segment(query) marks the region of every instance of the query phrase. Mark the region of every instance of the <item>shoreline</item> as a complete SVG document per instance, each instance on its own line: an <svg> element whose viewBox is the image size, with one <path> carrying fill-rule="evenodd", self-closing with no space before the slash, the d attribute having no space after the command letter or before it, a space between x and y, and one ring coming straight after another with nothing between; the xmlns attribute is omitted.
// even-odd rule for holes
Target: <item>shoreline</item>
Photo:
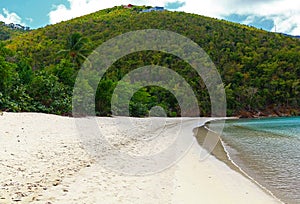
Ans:
<svg viewBox="0 0 300 204"><path fill-rule="evenodd" d="M287 117L300 116L300 109L298 108L286 107L280 106L274 107L276 106L270 106L262 110L242 110L238 111L233 115L240 118L261 118L280 117Z"/></svg>
<svg viewBox="0 0 300 204"><path fill-rule="evenodd" d="M177 162L170 167L160 172L144 176L128 176L106 169L86 152L79 139L74 122L74 118L38 113L4 113L0 118L0 166L1 170L0 181L0 203L32 203L43 204L48 202L53 203L144 203L196 203L259 203L263 204L280 203L279 201L268 194L248 179L231 169L227 165L210 155L203 161L199 161L199 153L203 150L197 142L193 134L194 129L210 121L219 118L210 118L170 119L168 126L160 128L165 131L157 144L160 149L163 143L168 144L181 123L183 129L188 130L185 136L194 139L192 145ZM118 121L114 118L96 118L100 128L105 134L122 143L122 138L130 139L132 131L120 134L113 125ZM145 122L144 119L134 118L138 122ZM124 148L125 143L119 147ZM142 146L142 150L147 149Z"/></svg>
<svg viewBox="0 0 300 204"><path fill-rule="evenodd" d="M226 148L227 145L225 143L222 138L223 137L219 137L219 141L216 147L211 153L211 155L212 155L220 161L224 163L233 170L237 172L243 176L248 179L260 188L265 192L279 201L283 204L284 204L284 202L273 194L273 192L268 189L253 178L248 174L234 161L232 159L229 152ZM209 123L213 121L208 121L203 125L198 127L198 132L196 135L197 141L199 145L203 148L205 148L202 146L203 140L203 135L206 135L207 130L208 131L214 134L214 131L210 130L206 123ZM242 119L247 119L243 118L231 118L237 120ZM263 118L269 118L267 117L260 117ZM257 118L253 118L254 119L259 119ZM246 118L250 119L252 118L250 118Z"/></svg>

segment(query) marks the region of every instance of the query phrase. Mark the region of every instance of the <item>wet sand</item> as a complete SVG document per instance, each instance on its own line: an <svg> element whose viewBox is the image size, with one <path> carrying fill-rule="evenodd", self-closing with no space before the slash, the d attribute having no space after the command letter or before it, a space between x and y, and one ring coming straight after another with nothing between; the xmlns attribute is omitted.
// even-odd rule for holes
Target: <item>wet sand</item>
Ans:
<svg viewBox="0 0 300 204"><path fill-rule="evenodd" d="M242 173L238 167L231 162L226 152L222 143L221 139L221 137L216 146L211 153L214 156L219 160L223 162L227 165L232 169L240 173ZM206 136L208 131L205 127L200 127L197 129L198 133L196 135L197 141L202 147L205 138L205 134ZM219 137L216 133L215 136L215 137Z"/></svg>
<svg viewBox="0 0 300 204"><path fill-rule="evenodd" d="M225 147L225 144L221 137L213 132L209 130L209 128L205 125L194 130L195 135L198 143L201 147L206 148L203 144L206 136L209 131L212 136L220 139L217 144L213 150L210 154L212 155L219 160L224 163L230 168L238 173L248 179L255 184L260 188L266 193L277 199L272 192L267 189L259 183L252 178L235 163L230 157L230 156Z"/></svg>

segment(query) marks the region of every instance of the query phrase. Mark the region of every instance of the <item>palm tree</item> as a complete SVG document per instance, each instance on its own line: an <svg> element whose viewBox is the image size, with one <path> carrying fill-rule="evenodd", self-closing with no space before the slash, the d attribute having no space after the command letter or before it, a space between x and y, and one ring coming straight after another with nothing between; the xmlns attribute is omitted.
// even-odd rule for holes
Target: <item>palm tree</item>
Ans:
<svg viewBox="0 0 300 204"><path fill-rule="evenodd" d="M82 36L80 33L73 33L68 37L66 45L66 49L59 51L59 54L63 54L71 59L72 63L78 67L80 67L82 60L86 60L86 55L87 55L89 51L86 48L86 44L88 43L88 39L83 37Z"/></svg>

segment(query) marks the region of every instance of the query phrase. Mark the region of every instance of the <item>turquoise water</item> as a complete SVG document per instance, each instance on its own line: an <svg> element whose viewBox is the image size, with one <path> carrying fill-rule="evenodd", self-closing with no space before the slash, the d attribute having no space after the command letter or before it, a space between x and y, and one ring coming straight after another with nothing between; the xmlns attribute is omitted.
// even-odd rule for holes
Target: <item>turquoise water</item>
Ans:
<svg viewBox="0 0 300 204"><path fill-rule="evenodd" d="M300 203L300 117L289 117L285 118L248 119L236 120L231 120L226 122L222 137L226 148L232 160L240 166L246 173L273 193L273 194L284 202L293 204ZM218 124L210 124L214 126Z"/></svg>

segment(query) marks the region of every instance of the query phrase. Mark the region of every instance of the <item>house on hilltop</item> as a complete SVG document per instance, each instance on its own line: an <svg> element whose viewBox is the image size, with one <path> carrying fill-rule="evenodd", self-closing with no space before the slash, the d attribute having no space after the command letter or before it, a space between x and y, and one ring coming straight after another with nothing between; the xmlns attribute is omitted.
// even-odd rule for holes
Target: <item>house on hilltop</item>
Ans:
<svg viewBox="0 0 300 204"><path fill-rule="evenodd" d="M6 27L17 30L23 30L27 31L31 29L29 28L31 27L23 26L19 24L9 23L11 24L5 24Z"/></svg>
<svg viewBox="0 0 300 204"><path fill-rule="evenodd" d="M159 7L157 6L149 9L147 9L140 11L146 13L147 12L160 11L164 11L165 10L164 7Z"/></svg>
<svg viewBox="0 0 300 204"><path fill-rule="evenodd" d="M123 5L123 8L131 9L134 5L130 4L126 5Z"/></svg>

